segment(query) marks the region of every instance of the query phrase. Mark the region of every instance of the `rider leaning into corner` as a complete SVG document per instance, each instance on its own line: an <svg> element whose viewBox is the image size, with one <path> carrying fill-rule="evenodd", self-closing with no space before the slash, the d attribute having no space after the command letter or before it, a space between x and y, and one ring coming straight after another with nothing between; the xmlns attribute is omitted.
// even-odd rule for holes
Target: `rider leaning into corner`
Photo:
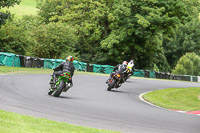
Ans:
<svg viewBox="0 0 200 133"><path fill-rule="evenodd" d="M130 61L127 66L127 68L131 71L127 74L130 74L130 76L133 75L135 67L133 58L131 61L130 59Z"/></svg>
<svg viewBox="0 0 200 133"><path fill-rule="evenodd" d="M108 83L109 82L111 78L116 72L117 70L118 73L125 74L127 72L127 68L128 62L127 61L123 61L122 64L118 64L118 65L114 67L112 74L111 72L109 79L105 82ZM123 82L124 82L124 81L123 80Z"/></svg>
<svg viewBox="0 0 200 133"><path fill-rule="evenodd" d="M54 71L52 77L53 75L53 81L49 81L52 82L54 85L56 82L56 76L58 76L63 73L68 72L71 74L71 77L68 82L70 84L67 84L71 87L73 86L72 79L73 74L74 76L74 72L75 68L73 64L73 58L72 56L68 56L67 58L66 56L66 62L64 62L59 65L55 68L53 69Z"/></svg>

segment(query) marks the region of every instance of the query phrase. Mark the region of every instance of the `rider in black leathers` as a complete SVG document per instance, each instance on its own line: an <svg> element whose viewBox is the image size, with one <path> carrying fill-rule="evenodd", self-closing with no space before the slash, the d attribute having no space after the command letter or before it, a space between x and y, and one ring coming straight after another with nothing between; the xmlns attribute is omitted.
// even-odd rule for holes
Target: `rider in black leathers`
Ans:
<svg viewBox="0 0 200 133"><path fill-rule="evenodd" d="M127 61L123 61L123 63L122 64L118 64L118 65L114 67L112 74L111 72L109 79L105 82L108 83L109 82L111 78L116 72L121 74L122 78L122 82L121 80L122 84L124 81L123 77L124 79L124 74L126 74L127 70L127 66L128 62Z"/></svg>
<svg viewBox="0 0 200 133"><path fill-rule="evenodd" d="M52 77L53 75L53 81L52 81L54 85L56 83L55 79L56 81L56 76L57 76L63 73L68 72L71 74L71 78L69 79L68 83L72 83L71 84L70 88L71 87L73 86L72 80L72 76L74 75L75 66L74 68L73 61L73 57L72 56L68 56L66 59L66 62L64 62L59 65L55 68L53 69L54 71Z"/></svg>

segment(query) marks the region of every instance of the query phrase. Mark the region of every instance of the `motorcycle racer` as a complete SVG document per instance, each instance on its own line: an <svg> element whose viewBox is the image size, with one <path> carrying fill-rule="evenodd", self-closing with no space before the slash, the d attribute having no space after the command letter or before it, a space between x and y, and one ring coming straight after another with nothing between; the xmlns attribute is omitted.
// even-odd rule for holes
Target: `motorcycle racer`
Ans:
<svg viewBox="0 0 200 133"><path fill-rule="evenodd" d="M123 78L124 76L124 75L127 71L127 67L128 63L127 61L123 61L122 64L118 64L118 65L114 67L112 74L111 72L109 79L105 82L108 83L109 82L111 78L116 72L116 70L119 74L120 72ZM122 82L123 84L124 80L122 79L121 83Z"/></svg>
<svg viewBox="0 0 200 133"><path fill-rule="evenodd" d="M135 67L133 58L132 61L131 59L127 66L127 68L128 68L130 72L128 74L129 76L133 75Z"/></svg>
<svg viewBox="0 0 200 133"><path fill-rule="evenodd" d="M56 82L56 76L57 76L65 72L69 72L71 74L71 78L70 78L68 83L70 84L67 84L71 87L73 86L72 79L73 74L74 76L74 72L75 68L73 64L73 58L72 56L68 56L67 58L66 56L66 62L64 62L59 65L53 69L54 71L52 77L53 77L53 81L50 81L50 85L51 83L55 84Z"/></svg>

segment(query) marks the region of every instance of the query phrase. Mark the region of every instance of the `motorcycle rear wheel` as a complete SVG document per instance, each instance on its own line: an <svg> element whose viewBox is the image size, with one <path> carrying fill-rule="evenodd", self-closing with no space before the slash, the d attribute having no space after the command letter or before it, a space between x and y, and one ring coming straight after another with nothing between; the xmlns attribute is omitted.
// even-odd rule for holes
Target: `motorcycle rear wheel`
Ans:
<svg viewBox="0 0 200 133"><path fill-rule="evenodd" d="M114 86L116 82L116 79L113 79L112 81L108 86L107 90L110 91L111 91L111 90Z"/></svg>
<svg viewBox="0 0 200 133"><path fill-rule="evenodd" d="M59 97L59 96L61 93L64 87L65 83L64 81L60 81L60 85L59 83L58 87L56 91L54 91L53 96L58 97Z"/></svg>

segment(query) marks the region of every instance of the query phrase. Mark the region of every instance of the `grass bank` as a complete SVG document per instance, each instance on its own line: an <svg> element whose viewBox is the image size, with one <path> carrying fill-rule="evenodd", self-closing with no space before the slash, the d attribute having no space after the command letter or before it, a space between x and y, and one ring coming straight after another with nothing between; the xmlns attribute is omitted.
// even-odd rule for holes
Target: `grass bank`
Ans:
<svg viewBox="0 0 200 133"><path fill-rule="evenodd" d="M37 4L36 0L21 0L21 3L18 5L14 5L13 7L5 8L3 9L5 10L9 10L11 13L16 15L16 17L20 17L19 18L23 16L24 15L37 15L38 8L37 10L36 6Z"/></svg>
<svg viewBox="0 0 200 133"><path fill-rule="evenodd" d="M143 98L151 103L152 103L158 106L169 109L173 109L185 111L191 111L200 110L200 87L193 87L191 88L172 88L160 90L153 91L148 93L144 95L143 94Z"/></svg>
<svg viewBox="0 0 200 133"><path fill-rule="evenodd" d="M53 71L52 69L48 69L34 68L30 68L16 67L1 66L0 67L0 74L49 74L53 72Z"/></svg>
<svg viewBox="0 0 200 133"><path fill-rule="evenodd" d="M116 133L118 132L99 129L91 128L80 126L75 126L70 124L59 122L57 122L42 118L38 118L22 115L15 113L0 110L0 123L1 121L0 128L0 132L5 133L47 133Z"/></svg>
<svg viewBox="0 0 200 133"><path fill-rule="evenodd" d="M0 66L0 74L49 74L53 73L53 70L52 69L48 69L34 68L17 67L1 66ZM94 73L92 72L76 71L75 70L75 74L82 75L90 75L105 76L109 76L109 74Z"/></svg>

